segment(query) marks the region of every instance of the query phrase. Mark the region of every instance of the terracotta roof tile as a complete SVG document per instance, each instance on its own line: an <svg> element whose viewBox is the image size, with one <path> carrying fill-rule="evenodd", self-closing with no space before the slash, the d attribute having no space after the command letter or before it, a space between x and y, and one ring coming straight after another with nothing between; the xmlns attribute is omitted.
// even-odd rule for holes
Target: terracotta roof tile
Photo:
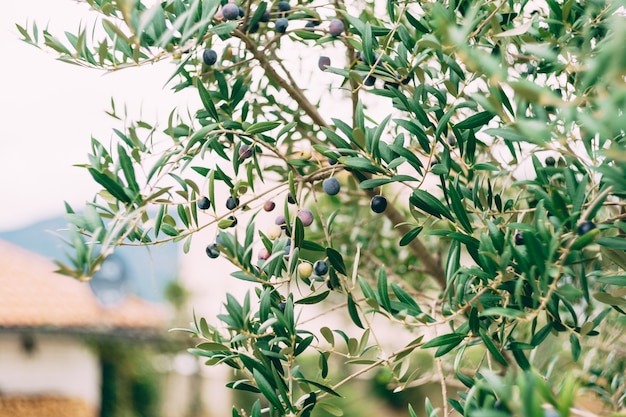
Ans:
<svg viewBox="0 0 626 417"><path fill-rule="evenodd" d="M165 314L163 308L132 296L126 297L121 304L113 308L108 308L101 305L91 290L88 284L54 273L55 265L46 258L4 241L0 240L0 327L98 328L103 329L126 328L149 328L162 327L165 323Z"/></svg>

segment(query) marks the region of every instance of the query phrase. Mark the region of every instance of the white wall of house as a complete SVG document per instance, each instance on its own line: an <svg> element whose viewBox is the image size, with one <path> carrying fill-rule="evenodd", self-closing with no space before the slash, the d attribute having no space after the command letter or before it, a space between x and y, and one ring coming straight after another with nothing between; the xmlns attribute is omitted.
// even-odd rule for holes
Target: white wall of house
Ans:
<svg viewBox="0 0 626 417"><path fill-rule="evenodd" d="M18 334L0 332L0 393L4 395L58 395L81 399L94 408L99 410L100 400L100 368L97 356L80 341L74 337L55 335L33 335L31 339L34 343L30 352L24 348L23 336Z"/></svg>

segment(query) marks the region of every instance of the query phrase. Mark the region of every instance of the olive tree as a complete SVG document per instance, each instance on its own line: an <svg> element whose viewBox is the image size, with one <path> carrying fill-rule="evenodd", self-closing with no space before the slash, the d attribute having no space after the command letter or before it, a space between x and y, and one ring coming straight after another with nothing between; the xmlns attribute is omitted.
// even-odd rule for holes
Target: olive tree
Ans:
<svg viewBox="0 0 626 417"><path fill-rule="evenodd" d="M231 279L245 281L250 289L244 298L226 295L223 315L192 319L193 352L209 365L235 369L227 388L255 392L260 399L248 410L233 409L233 416L307 416L319 409L339 413L329 401L360 376L377 369L387 369L389 387L398 391L420 382L411 354L425 351L434 357L433 376L447 400L436 409L427 401L427 415L504 416L569 415L576 412L578 395L590 391L613 413L626 407L624 320L626 301L626 115L626 31L624 6L618 1L548 1L479 0L361 2L300 0L274 2L251 0L229 3L216 0L86 0L100 15L98 26L59 36L33 26L19 28L26 42L55 49L63 61L109 72L144 65L174 65L167 87L197 93L199 108L173 109L166 126L139 119L118 130L111 146L93 138L85 168L102 189L80 214L69 207L71 262L58 262L59 272L86 281L118 246L182 242L186 251L198 230L216 229L216 242L206 242L208 258L225 257L236 267ZM382 327L398 324L412 341L390 352L379 336ZM351 321L342 329L310 325L308 317L343 314ZM350 373L339 380L329 369L335 364L346 365ZM255 227L261 219L277 220L271 227Z"/></svg>

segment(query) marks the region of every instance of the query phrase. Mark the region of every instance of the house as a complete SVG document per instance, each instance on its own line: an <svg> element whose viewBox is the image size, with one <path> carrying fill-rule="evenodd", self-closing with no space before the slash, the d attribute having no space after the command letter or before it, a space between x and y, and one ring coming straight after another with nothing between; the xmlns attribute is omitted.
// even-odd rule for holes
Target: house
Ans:
<svg viewBox="0 0 626 417"><path fill-rule="evenodd" d="M0 239L0 417L17 416L43 416L92 417L98 415L101 403L102 366L97 352L84 342L87 337L145 339L166 332L166 313L163 308L132 295L121 297L109 306L96 296L89 285L54 273L55 266L49 259Z"/></svg>

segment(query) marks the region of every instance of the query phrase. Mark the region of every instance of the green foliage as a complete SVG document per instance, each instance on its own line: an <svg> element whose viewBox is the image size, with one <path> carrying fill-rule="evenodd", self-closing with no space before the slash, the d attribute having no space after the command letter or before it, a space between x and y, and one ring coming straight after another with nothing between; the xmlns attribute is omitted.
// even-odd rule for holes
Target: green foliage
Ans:
<svg viewBox="0 0 626 417"><path fill-rule="evenodd" d="M170 59L176 66L169 83L174 90L197 89L201 107L189 113L172 111L165 128L141 120L115 131L120 140L108 150L95 138L85 167L102 190L81 216L68 207L73 255L69 265L59 263L59 272L86 280L118 245L184 241L188 251L193 234L207 227L220 228L218 249L236 268L231 277L249 282L250 290L243 301L227 294L222 315L197 319L188 331L198 340L191 352L205 358L207 365L232 367L240 375L226 386L259 394L265 401L253 405L250 415L309 415L314 408L337 411L328 399L341 396L341 386L374 368L390 371L389 385L401 390L420 382L408 358L419 348L434 355L440 375L453 375L466 389L442 406L468 416L541 415L548 406L567 416L579 389L593 390L613 411L624 407L624 315L626 311L626 225L624 218L626 183L626 62L624 13L618 1L515 2L459 1L420 3L387 1L384 13L374 2L355 9L351 3L298 2L287 13L264 1L243 1L244 18L222 22L218 0L168 0L147 8L141 1L92 1L88 3L102 15L103 38L90 40L86 28L61 40L35 26L19 29L27 42L53 48L65 62L112 70ZM351 109L351 116L326 119L294 67L298 61L327 47L344 51L346 59L325 69L324 74L334 105ZM293 203L284 202L285 229L279 237L255 228L255 217L246 225L235 225L235 215L248 208L258 213L266 197L284 198L288 193ZM305 312L321 311L329 315L343 309L353 324L341 329L309 328ZM380 341L380 320L404 327L415 339L392 350ZM298 263L326 260L329 274L300 277ZM329 379L329 361L342 361L355 371L341 381ZM590 357L615 345L613 362L590 368ZM341 193L325 196L320 183L331 175L341 179ZM261 19L267 8L272 20L286 16L290 24L283 35ZM371 213L368 202L375 195L385 195L390 204L383 214ZM315 212L315 223L306 229L296 214L301 207ZM328 22L339 17L346 28L340 36L328 35ZM204 66L201 53L207 48L219 51L216 65ZM570 362L571 379L551 371L564 357ZM316 351L320 364L314 371L300 366L301 360ZM221 208L228 195L241 199L238 208L226 211ZM252 254L262 245L271 255L257 262ZM196 204L205 195L212 207L199 214ZM578 225L591 220L598 227L581 234ZM427 415L441 415L428 401ZM254 150L243 157L239 151L244 144ZM567 345L569 352L546 348Z"/></svg>
<svg viewBox="0 0 626 417"><path fill-rule="evenodd" d="M101 390L101 399L100 417L129 416L154 417L159 416L159 405L161 396L158 373L146 356L146 347L118 340L112 341L94 340L90 343L99 356L102 373Z"/></svg>

